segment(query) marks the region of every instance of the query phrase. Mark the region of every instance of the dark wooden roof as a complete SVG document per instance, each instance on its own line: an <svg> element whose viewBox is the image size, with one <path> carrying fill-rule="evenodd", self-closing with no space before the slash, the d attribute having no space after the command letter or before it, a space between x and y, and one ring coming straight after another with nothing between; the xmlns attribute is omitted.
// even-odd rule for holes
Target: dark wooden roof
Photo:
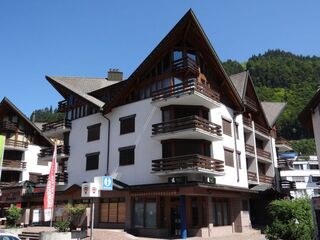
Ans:
<svg viewBox="0 0 320 240"><path fill-rule="evenodd" d="M316 107L319 105L320 101L320 89L318 89L314 96L311 99L300 113L299 112L298 118L302 125L313 131L312 119L312 115Z"/></svg>

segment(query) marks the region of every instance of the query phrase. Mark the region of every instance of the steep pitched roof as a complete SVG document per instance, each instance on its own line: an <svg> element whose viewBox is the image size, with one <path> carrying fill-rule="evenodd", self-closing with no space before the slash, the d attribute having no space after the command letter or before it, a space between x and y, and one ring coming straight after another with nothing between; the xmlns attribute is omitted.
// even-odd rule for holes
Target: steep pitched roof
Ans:
<svg viewBox="0 0 320 240"><path fill-rule="evenodd" d="M306 105L303 110L299 113L298 118L301 123L306 127L312 130L313 130L312 119L312 113L317 106L319 105L320 101L320 90L319 88L315 94Z"/></svg>
<svg viewBox="0 0 320 240"><path fill-rule="evenodd" d="M114 84L120 82L118 81L112 81L108 80L105 78L93 78L71 77L62 77L46 76L46 79L61 93L58 88L61 87L70 91L74 93L83 99L101 108L106 104L102 101L88 94L99 89L110 86Z"/></svg>
<svg viewBox="0 0 320 240"><path fill-rule="evenodd" d="M4 97L0 104L0 108L6 105L13 111L21 118L32 128L36 131L39 135L47 144L48 145L53 145L53 144L50 139L43 135L43 134L41 131L28 117L18 108L6 97Z"/></svg>
<svg viewBox="0 0 320 240"><path fill-rule="evenodd" d="M262 107L268 122L271 127L273 126L280 115L284 110L286 105L286 103L280 102L261 102Z"/></svg>
<svg viewBox="0 0 320 240"><path fill-rule="evenodd" d="M196 17L191 8L179 21L154 49L138 67L129 77L127 86L123 88L122 92L119 96L109 103L107 103L104 107L105 112L111 111L112 107L116 104L119 99L128 94L133 85L136 84L136 77L144 71L153 59L155 55L161 53L163 46L173 40L176 34L180 37L182 35L186 35L186 32L181 32L185 29L189 29L190 25L194 25L196 30L204 41L209 54L211 58L219 68L219 74L225 79L226 87L230 90L231 96L233 103L237 106L237 110L242 111L243 107L241 103L241 100L229 77L225 71L220 60L212 46L208 38Z"/></svg>
<svg viewBox="0 0 320 240"><path fill-rule="evenodd" d="M244 98L245 94L246 85L248 77L248 71L245 71L235 74L229 76L234 86L238 93L242 100Z"/></svg>

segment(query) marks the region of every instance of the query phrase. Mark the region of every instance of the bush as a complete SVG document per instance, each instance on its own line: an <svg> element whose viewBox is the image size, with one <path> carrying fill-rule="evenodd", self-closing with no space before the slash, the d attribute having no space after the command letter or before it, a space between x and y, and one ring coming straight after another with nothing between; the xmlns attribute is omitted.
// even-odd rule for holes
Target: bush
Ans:
<svg viewBox="0 0 320 240"><path fill-rule="evenodd" d="M86 210L86 206L82 205L81 204L76 206L71 206L73 205L69 204L66 206L66 210L69 214L70 220L70 227L71 229L75 229L75 228L80 226L82 217Z"/></svg>
<svg viewBox="0 0 320 240"><path fill-rule="evenodd" d="M15 227L17 223L17 222L21 216L22 214L22 209L15 206L10 207L7 211L7 213L6 217L7 221L6 220L7 227Z"/></svg>
<svg viewBox="0 0 320 240"><path fill-rule="evenodd" d="M268 207L268 211L273 221L266 229L266 238L270 240L275 240L279 239L286 240L309 240L313 239L314 232L312 218L312 213L310 199L304 198L306 199L286 200L276 200L271 202Z"/></svg>
<svg viewBox="0 0 320 240"><path fill-rule="evenodd" d="M55 222L54 224L54 228L57 229L58 232L68 232L69 230L70 224L70 220L68 219L64 220L60 220Z"/></svg>

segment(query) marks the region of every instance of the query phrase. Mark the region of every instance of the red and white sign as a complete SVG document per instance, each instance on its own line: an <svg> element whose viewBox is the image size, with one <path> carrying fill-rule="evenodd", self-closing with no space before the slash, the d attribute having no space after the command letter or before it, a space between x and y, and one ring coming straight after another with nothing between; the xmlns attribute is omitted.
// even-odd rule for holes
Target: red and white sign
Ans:
<svg viewBox="0 0 320 240"><path fill-rule="evenodd" d="M52 162L49 175L48 178L44 195L44 220L46 221L50 221L52 217L52 211L54 207L55 188L56 184L56 180L55 176L56 172L57 149L57 147L56 143L55 143L53 155Z"/></svg>
<svg viewBox="0 0 320 240"><path fill-rule="evenodd" d="M98 185L95 183L83 183L82 186L81 193L81 197L100 197L100 191Z"/></svg>

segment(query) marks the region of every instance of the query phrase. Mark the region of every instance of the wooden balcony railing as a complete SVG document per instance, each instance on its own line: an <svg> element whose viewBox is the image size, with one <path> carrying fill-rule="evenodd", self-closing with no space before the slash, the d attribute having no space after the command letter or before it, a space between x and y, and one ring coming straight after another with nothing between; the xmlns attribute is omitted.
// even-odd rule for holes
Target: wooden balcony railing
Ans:
<svg viewBox="0 0 320 240"><path fill-rule="evenodd" d="M180 118L165 122L152 125L152 134L154 135L171 132L188 129L193 129L198 128L210 133L218 136L222 136L221 126L218 125L198 116L194 115L192 116Z"/></svg>
<svg viewBox="0 0 320 240"><path fill-rule="evenodd" d="M61 129L66 128L70 129L71 127L71 121L66 119L62 119L64 120L60 120L44 124L42 127L42 131L47 131Z"/></svg>
<svg viewBox="0 0 320 240"><path fill-rule="evenodd" d="M252 154L255 154L254 147L248 144L245 144L245 151Z"/></svg>
<svg viewBox="0 0 320 240"><path fill-rule="evenodd" d="M23 148L27 149L28 147L28 142L15 140L10 139L6 139L5 144L5 145L13 147Z"/></svg>
<svg viewBox="0 0 320 240"><path fill-rule="evenodd" d="M273 184L273 177L268 176L264 175L259 175L259 181L263 183L269 184Z"/></svg>
<svg viewBox="0 0 320 240"><path fill-rule="evenodd" d="M256 112L258 110L256 102L251 99L247 97L245 97L244 102L245 106Z"/></svg>
<svg viewBox="0 0 320 240"><path fill-rule="evenodd" d="M192 155L187 155L171 157L162 159L152 160L152 171L155 172L162 172L178 170L191 169L196 169L200 168L214 172L223 173L224 171L224 165L223 161L219 160L213 159L209 157L196 154L190 154Z"/></svg>
<svg viewBox="0 0 320 240"><path fill-rule="evenodd" d="M178 59L174 61L173 60L172 67L172 72L178 72L191 73L195 76L198 76L200 72L199 73L199 68L196 62L192 59L188 57L183 57L185 58Z"/></svg>
<svg viewBox="0 0 320 240"><path fill-rule="evenodd" d="M23 162L19 160L3 160L2 167L7 168L25 169L26 167L26 162Z"/></svg>
<svg viewBox="0 0 320 240"><path fill-rule="evenodd" d="M38 153L39 158L45 158L43 157L53 156L53 153L54 147L46 147L48 148L43 148L41 149L39 155ZM65 155L69 155L70 153L70 147L67 145L61 145L57 146L57 154L58 156L63 154Z"/></svg>
<svg viewBox="0 0 320 240"><path fill-rule="evenodd" d="M56 174L56 183L67 183L68 181L68 173L66 172L59 172L57 173ZM48 180L48 176L50 175L46 174L48 175L44 175L38 176L38 180L39 184L46 184Z"/></svg>
<svg viewBox="0 0 320 240"><path fill-rule="evenodd" d="M293 169L293 161L289 159L278 159L278 168L285 169Z"/></svg>
<svg viewBox="0 0 320 240"><path fill-rule="evenodd" d="M13 132L17 130L17 126L16 124L6 120L2 120L4 121L0 121L0 132L10 131L14 131Z"/></svg>
<svg viewBox="0 0 320 240"><path fill-rule="evenodd" d="M152 92L152 101L160 100L161 99L165 99L172 96L178 96L182 94L191 94L195 92L201 93L202 94L218 102L220 102L220 97L219 93L218 93L206 85L200 82L195 79L191 79L189 80L179 84L157 90Z"/></svg>
<svg viewBox="0 0 320 240"><path fill-rule="evenodd" d="M252 121L250 119L243 116L243 121L244 125L249 126L247 127L252 127Z"/></svg>
<svg viewBox="0 0 320 240"><path fill-rule="evenodd" d="M248 180L253 182L257 182L257 174L253 172L248 171L247 174Z"/></svg>
<svg viewBox="0 0 320 240"><path fill-rule="evenodd" d="M271 160L271 153L263 150L259 148L255 149L257 150L257 155L261 157L266 158L270 160Z"/></svg>
<svg viewBox="0 0 320 240"><path fill-rule="evenodd" d="M255 130L259 132L264 134L265 135L269 136L270 135L269 130L260 125L256 123L255 124Z"/></svg>
<svg viewBox="0 0 320 240"><path fill-rule="evenodd" d="M281 180L280 183L281 188L285 190L296 189L296 183L293 181L285 180Z"/></svg>
<svg viewBox="0 0 320 240"><path fill-rule="evenodd" d="M65 112L67 107L67 100L61 100L63 101L59 101L58 104L58 112Z"/></svg>
<svg viewBox="0 0 320 240"><path fill-rule="evenodd" d="M15 183L16 182L6 182L0 181L0 189L4 187L7 187Z"/></svg>

